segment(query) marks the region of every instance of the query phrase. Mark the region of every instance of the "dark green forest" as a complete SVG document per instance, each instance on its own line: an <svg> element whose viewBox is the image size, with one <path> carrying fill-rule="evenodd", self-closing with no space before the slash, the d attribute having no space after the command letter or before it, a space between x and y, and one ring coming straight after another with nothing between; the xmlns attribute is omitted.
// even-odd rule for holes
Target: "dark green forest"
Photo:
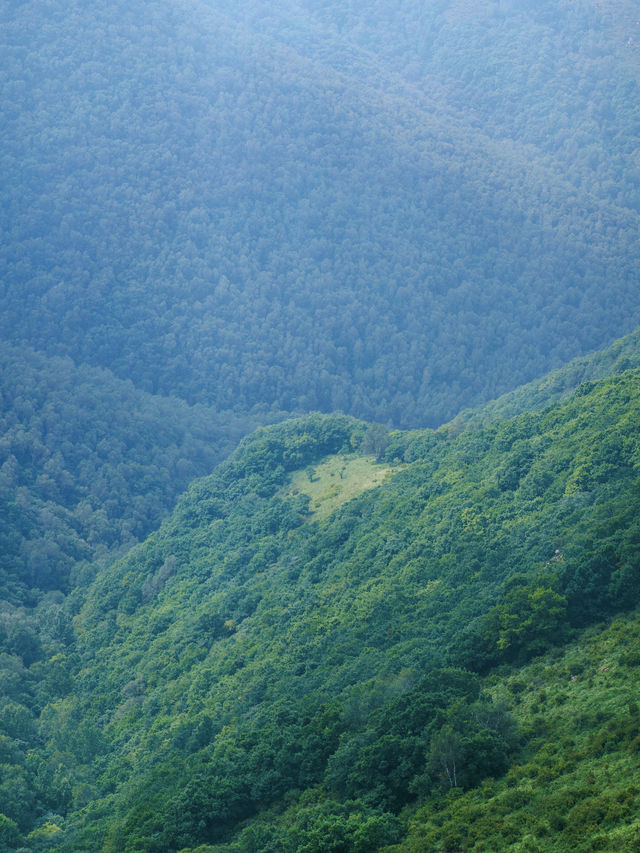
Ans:
<svg viewBox="0 0 640 853"><path fill-rule="evenodd" d="M148 0L6 0L0 14L0 853L635 853L640 847L640 277L640 19L631 0Z"/></svg>
<svg viewBox="0 0 640 853"><path fill-rule="evenodd" d="M531 799L527 830L540 850L586 849L634 849L640 791L626 776L636 774L640 723L636 702L638 571L640 374L636 368L599 382L585 381L565 401L453 437L450 429L390 433L345 416L314 415L258 430L209 476L194 482L158 530L62 603L49 596L25 620L17 611L4 613L3 798L7 849L81 851L511 850L525 831L502 817L510 788L513 810L526 805L527 774L554 784L549 803L540 791ZM629 765L614 797L603 790L604 758ZM607 643L603 627L620 613L631 613L616 622L620 643L598 659L593 648ZM568 733L556 706L575 701L581 709L577 728ZM597 846L590 846L589 822L606 813ZM341 491L357 475L359 495L342 500ZM608 696L602 707L588 705L589 694ZM371 486L380 468L385 482Z"/></svg>
<svg viewBox="0 0 640 853"><path fill-rule="evenodd" d="M257 422L249 416L241 418L201 406L190 407L178 398L161 398L138 390L104 370L87 367L76 368L70 358L47 358L33 351L0 345L0 560L0 594L3 600L34 604L40 590L65 592L91 575L90 562L127 549L150 533L194 478L209 472Z"/></svg>
<svg viewBox="0 0 640 853"><path fill-rule="evenodd" d="M3 103L0 280L0 332L6 341L109 370L142 390L237 412L335 410L400 427L438 426L466 407L488 400L619 337L640 323L637 265L638 205L638 25L629 2L411 2L192 2L28 2L4 4L0 69Z"/></svg>

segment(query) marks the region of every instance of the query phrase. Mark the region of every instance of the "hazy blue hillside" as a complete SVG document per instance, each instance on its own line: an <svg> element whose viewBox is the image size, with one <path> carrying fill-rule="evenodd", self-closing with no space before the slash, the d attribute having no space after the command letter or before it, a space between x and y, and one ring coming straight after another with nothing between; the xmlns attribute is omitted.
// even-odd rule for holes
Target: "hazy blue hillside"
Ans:
<svg viewBox="0 0 640 853"><path fill-rule="evenodd" d="M3 676L11 691L0 712L7 758L2 784L9 850L25 840L57 850L168 853L209 843L208 851L282 851L338 849L363 853L401 842L409 827L404 809L425 804L411 833L437 833L430 818L465 791L496 791L484 781L509 775L520 786L520 764L545 766L542 736L550 730L533 709L546 701L516 684L519 667L579 635L580 631L638 603L638 414L640 379L637 370L582 387L562 404L448 439L446 430L385 433L350 418L313 416L258 431L209 477L195 482L157 533L98 576L84 600L76 596L74 625L53 601L34 616L46 627L38 643L31 623L5 619ZM633 709L622 715L626 685L616 695L615 716L583 713L580 754L565 743L554 771L566 787L561 761L584 761L579 772L594 779L585 795L597 810L607 754L623 763L639 730ZM557 807L540 801L537 807L557 850L569 850L585 814L569 825L548 822ZM504 850L517 841L498 816L472 828L479 841L497 836ZM447 838L437 849L456 850L462 828L448 812ZM607 833L622 831L628 812L608 808ZM515 708L520 692L527 696L517 725ZM630 810L637 802L637 788L624 794ZM629 647L624 667L638 665ZM495 667L505 680L496 694Z"/></svg>
<svg viewBox="0 0 640 853"><path fill-rule="evenodd" d="M3 103L0 287L0 332L6 340L111 370L141 389L244 413L259 405L293 412L338 410L396 425L433 425L628 332L640 321L640 292L635 261L638 229L637 72L634 53L611 24L627 10L626 4L551 3L352 3L172 2L28 2L4 7L0 67Z"/></svg>
<svg viewBox="0 0 640 853"><path fill-rule="evenodd" d="M583 383L610 377L640 366L640 327L630 334L616 341L609 347L586 356L576 358L563 367L506 394L475 409L460 412L447 428L455 433L462 428L477 428L527 412L538 411L569 396Z"/></svg>
<svg viewBox="0 0 640 853"><path fill-rule="evenodd" d="M307 3L302 4L336 37L362 49L369 56L393 69L407 83L497 139L516 139L552 154L553 160L577 186L600 175L602 179L589 189L617 200L618 191L637 208L638 173L629 181L636 146L632 135L619 134L621 123L632 129L636 109L628 99L629 87L635 87L640 66L640 28L636 5L628 0L582 0L572 4L538 0L461 0L421 3L410 0L390 0ZM616 183L625 173L624 186ZM603 180L606 172L614 183Z"/></svg>

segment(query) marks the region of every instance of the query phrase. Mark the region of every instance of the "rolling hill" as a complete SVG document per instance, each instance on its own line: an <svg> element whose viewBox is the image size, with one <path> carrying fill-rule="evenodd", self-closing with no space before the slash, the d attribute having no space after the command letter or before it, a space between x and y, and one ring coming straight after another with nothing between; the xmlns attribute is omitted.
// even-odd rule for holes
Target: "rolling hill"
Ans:
<svg viewBox="0 0 640 853"><path fill-rule="evenodd" d="M433 426L630 332L640 321L636 252L638 205L637 55L633 44L621 43L618 25L629 13L628 3L431 3L329 3L123 2L65 3L31 0L6 7L3 23L2 248L0 255L0 333L6 341L109 370L140 389L243 414L264 408L295 413L335 410L401 427Z"/></svg>
<svg viewBox="0 0 640 853"><path fill-rule="evenodd" d="M561 660L563 643L579 641L586 629L638 604L638 370L629 370L604 381L582 383L570 399L451 438L448 429L388 433L343 416L312 416L257 431L209 477L195 482L157 532L119 561L102 569L85 595L74 596L73 634L49 601L33 618L50 620L37 645L25 626L7 625L5 678L14 691L3 716L10 767L9 829L40 837L48 825L50 850L178 851L206 844L219 851L320 849L373 850L436 831L429 821L447 817L446 850L460 843L460 824L453 828L453 797L497 796L485 779L515 778L524 804L520 764L542 762L542 738L560 724L552 714L536 723L542 683L519 669L541 654ZM636 730L622 723L629 679L611 711L596 717L585 710L584 735L573 758L560 757L555 777L570 760L595 776L588 793L595 803L603 798L600 740L625 754ZM636 794L630 789L621 811L609 807L606 832L629 837ZM564 850L582 824L547 819L550 849ZM514 835L485 819L473 828L474 844L503 834L502 849L515 849ZM623 667L635 666L631 647Z"/></svg>

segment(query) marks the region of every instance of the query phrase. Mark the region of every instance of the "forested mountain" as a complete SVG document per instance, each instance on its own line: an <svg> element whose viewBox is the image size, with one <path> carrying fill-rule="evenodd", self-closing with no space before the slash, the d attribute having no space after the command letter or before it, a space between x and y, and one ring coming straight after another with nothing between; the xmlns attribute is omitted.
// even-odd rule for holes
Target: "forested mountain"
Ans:
<svg viewBox="0 0 640 853"><path fill-rule="evenodd" d="M640 21L631 0L91 0L9 0L0 14L0 853L458 853L634 851L640 847L640 719L638 695L640 575L640 292L637 257L640 216Z"/></svg>
<svg viewBox="0 0 640 853"><path fill-rule="evenodd" d="M521 842L540 850L632 849L638 834L637 739L640 734L632 667L637 666L637 619L633 616L602 635L588 628L638 604L640 372L636 369L599 382L585 382L564 402L453 437L450 429L392 432L341 416L310 416L254 432L210 477L195 481L159 530L97 576L86 596L72 596L73 612L44 601L38 611L40 634L4 619L3 775L0 787L4 847L62 851L232 851L515 850ZM625 773L609 793L602 788L615 767ZM557 709L576 710L572 732ZM534 777L549 786L531 794ZM598 813L607 819L592 831Z"/></svg>
<svg viewBox="0 0 640 853"><path fill-rule="evenodd" d="M283 412L239 416L200 405L189 406L177 397L163 398L142 392L103 369L74 366L70 358L48 358L28 348L18 348L0 344L1 401L0 414L0 598L13 604L34 605L43 592L67 592L75 585L84 584L94 570L96 556L107 560L130 547L155 529L193 478L210 472L242 436L260 423L284 418ZM572 361L569 365L477 409L462 412L445 428L452 435L522 413L538 410L572 393L580 383L613 375L640 365L640 328L607 349Z"/></svg>
<svg viewBox="0 0 640 853"><path fill-rule="evenodd" d="M340 411L398 426L438 425L466 407L489 399L618 337L640 323L637 265L638 203L638 37L633 5L624 0L561 2L359 0L343 3L177 0L72 2L28 0L2 7L0 63L3 105L1 149L0 335L9 342L107 369L140 389L243 414L255 409Z"/></svg>
<svg viewBox="0 0 640 853"><path fill-rule="evenodd" d="M35 603L41 591L66 591L80 582L91 559L127 549L154 530L193 478L207 473L232 449L233 443L256 424L249 415L241 419L228 412L217 413L203 406L190 407L178 398L164 399L135 389L132 383L116 379L106 370L86 367L76 368L70 358L47 358L29 349L0 346L0 599L14 603Z"/></svg>

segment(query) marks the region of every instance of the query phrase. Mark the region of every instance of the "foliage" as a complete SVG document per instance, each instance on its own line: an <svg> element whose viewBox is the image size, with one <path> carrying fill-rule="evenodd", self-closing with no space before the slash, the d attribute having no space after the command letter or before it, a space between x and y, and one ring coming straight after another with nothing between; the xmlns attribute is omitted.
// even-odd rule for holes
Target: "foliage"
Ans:
<svg viewBox="0 0 640 853"><path fill-rule="evenodd" d="M631 0L538 3L389 0L315 3L293 0L276 8L265 0L169 2L27 0L10 6L2 21L5 38L0 65L4 104L0 334L4 340L109 370L144 391L212 405L220 412L339 410L395 426L439 425L465 406L475 405L630 331L640 320L635 238L638 232L637 17Z"/></svg>
<svg viewBox="0 0 640 853"><path fill-rule="evenodd" d="M527 741L518 761L502 779L487 781L453 798L429 797L407 819L408 834L405 841L387 848L388 853L431 850L493 852L521 850L560 852L608 850L634 851L640 836L638 768L638 745L640 741L640 718L637 705L637 664L629 660L639 652L640 618L637 613L617 618L603 629L589 629L561 653L547 655L528 666L491 677L490 693L514 703L513 712Z"/></svg>
<svg viewBox="0 0 640 853"><path fill-rule="evenodd" d="M67 591L82 581L82 569L94 557L129 548L155 528L193 478L208 472L255 421L188 405L176 398L165 399L136 390L131 383L118 380L105 370L75 367L70 359L47 359L31 349L0 346L2 385L0 416L0 595L15 604L33 604L39 591Z"/></svg>
<svg viewBox="0 0 640 853"><path fill-rule="evenodd" d="M503 775L526 755L536 724L520 717L520 732L513 718L527 687L495 692L492 667L515 667L565 641L582 625L638 603L634 581L638 507L638 371L628 371L546 410L452 437L448 430L390 435L386 454L405 461L387 464L387 476L319 518L309 515L309 497L291 486L309 481L308 471L342 470L362 482L355 455L365 443L366 425L347 417L314 415L256 431L210 476L194 483L159 530L118 562L101 569L74 620L75 644L71 650L63 623L41 651L31 652L28 625L6 636L26 657L13 663L14 693L1 718L21 781L22 797L7 816L27 832L52 809L65 819L55 850L172 851L206 845L223 850L318 849L321 838L347 850L367 849L356 828L387 845L399 840L398 817L421 801L443 803ZM595 607L582 609L573 581L581 569L592 580L588 595ZM21 757L17 738L30 739L32 758ZM445 843L462 845L458 830Z"/></svg>
<svg viewBox="0 0 640 853"><path fill-rule="evenodd" d="M11 820L4 815L0 813L0 850L3 853L8 850L12 850L19 846L21 839L21 835L17 825Z"/></svg>
<svg viewBox="0 0 640 853"><path fill-rule="evenodd" d="M217 853L404 850L636 850L640 844L637 752L640 735L634 676L639 659L637 616L608 619L639 605L639 332L436 430L390 431L392 426L437 426L465 406L484 401L631 329L640 317L635 238L638 232L637 10L630 0L484 1L340 0L149 2L26 0L3 9L0 300L0 849L88 853ZM260 424L316 409L357 415L310 416L257 430L204 480L240 437Z"/></svg>

